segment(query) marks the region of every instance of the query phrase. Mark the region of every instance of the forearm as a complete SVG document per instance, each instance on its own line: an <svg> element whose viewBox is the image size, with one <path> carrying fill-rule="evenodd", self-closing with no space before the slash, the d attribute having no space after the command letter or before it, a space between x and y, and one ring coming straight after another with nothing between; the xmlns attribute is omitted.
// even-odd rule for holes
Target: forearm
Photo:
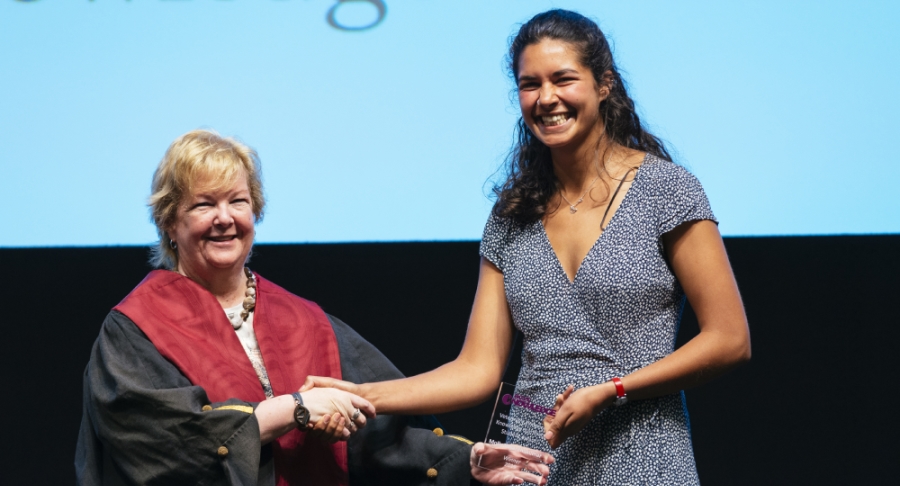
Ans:
<svg viewBox="0 0 900 486"><path fill-rule="evenodd" d="M380 413L430 414L448 412L476 405L492 397L498 388L511 350L514 330L505 294L503 276L498 268L483 258L480 267L479 282L463 348L455 360L432 371L409 378L363 385L359 393L372 402Z"/></svg>
<svg viewBox="0 0 900 486"><path fill-rule="evenodd" d="M724 374L750 358L749 336L710 331L700 333L683 346L665 358L621 378L629 400L640 400L670 394L708 382ZM614 386L611 393L615 396Z"/></svg>
<svg viewBox="0 0 900 486"><path fill-rule="evenodd" d="M720 332L707 331L702 332L679 350L656 362L621 378L628 401L647 399L675 393L683 389L700 384L724 373L749 357L749 335L727 334ZM571 388L557 399L557 414L545 422L546 433L545 437L553 448L558 447L566 438L579 431L593 417L614 403L617 396L616 387L611 380L571 392Z"/></svg>
<svg viewBox="0 0 900 486"><path fill-rule="evenodd" d="M470 407L479 404L492 397L499 386L502 374L496 370L488 371L473 363L468 363L462 358L457 359L429 372L403 379L364 384L359 387L362 396L372 402L379 413L396 414L429 414L442 413Z"/></svg>

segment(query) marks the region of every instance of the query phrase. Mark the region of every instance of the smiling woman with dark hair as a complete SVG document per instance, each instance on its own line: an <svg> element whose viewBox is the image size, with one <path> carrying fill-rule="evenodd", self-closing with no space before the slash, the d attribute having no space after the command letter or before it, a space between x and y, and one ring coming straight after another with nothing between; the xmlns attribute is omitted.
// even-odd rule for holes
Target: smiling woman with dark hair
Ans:
<svg viewBox="0 0 900 486"><path fill-rule="evenodd" d="M471 406L493 395L503 374L516 330L523 334L522 366L514 392L540 406L557 408L555 417L546 416L543 434L517 434L516 443L537 449L547 445L557 450L549 484L564 486L636 484L685 485L698 483L682 390L719 376L750 357L749 331L741 300L716 223L703 189L695 177L671 161L663 143L643 127L614 62L606 37L594 22L575 12L554 10L538 14L521 27L509 46L510 73L516 84L521 115L506 181L497 189L498 198L481 241L481 271L465 343L457 359L433 371L407 379L357 386L329 378L311 378L305 386L336 386L371 400L380 412L435 413ZM700 333L677 351L673 347L686 296L698 316ZM509 428L529 428L523 407L512 407Z"/></svg>

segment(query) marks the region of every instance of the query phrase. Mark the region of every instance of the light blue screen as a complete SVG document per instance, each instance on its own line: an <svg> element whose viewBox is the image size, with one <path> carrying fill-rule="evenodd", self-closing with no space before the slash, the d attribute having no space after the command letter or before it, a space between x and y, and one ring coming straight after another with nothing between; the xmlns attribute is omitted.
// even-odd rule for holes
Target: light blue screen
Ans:
<svg viewBox="0 0 900 486"><path fill-rule="evenodd" d="M900 206L896 191L900 178L894 136L900 121L899 2L795 1L538 1L383 0L384 13L371 1L299 0L0 0L0 156L4 201L0 208L0 247L145 244L156 239L146 206L152 172L174 137L202 126L239 138L260 152L269 209L258 229L258 242L309 242L479 239L492 202L485 197L511 143L517 109L503 62L509 34L534 14L552 7L572 8L595 19L609 36L642 117L704 184L724 235L779 235L900 232Z"/></svg>

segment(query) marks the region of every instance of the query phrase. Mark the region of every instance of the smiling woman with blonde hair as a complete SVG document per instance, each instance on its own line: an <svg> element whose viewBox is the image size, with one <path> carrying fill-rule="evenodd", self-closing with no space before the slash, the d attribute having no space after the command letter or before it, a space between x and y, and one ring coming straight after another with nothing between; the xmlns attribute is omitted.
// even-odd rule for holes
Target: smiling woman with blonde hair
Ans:
<svg viewBox="0 0 900 486"><path fill-rule="evenodd" d="M259 161L254 151L238 141L199 129L179 137L168 149L153 178L150 206L160 239L151 256L156 267L105 319L85 372L82 424L75 456L78 484L234 484L339 486L344 485L468 485L472 474L488 484L509 484L505 470L487 472L470 464L471 443L464 439L432 433L436 421L429 417L376 416L372 404L354 394L332 389L297 391L309 374L361 382L397 379L403 376L381 353L341 321L323 312L316 304L289 293L246 267L264 205Z"/></svg>
<svg viewBox="0 0 900 486"><path fill-rule="evenodd" d="M152 254L152 264L165 269L151 272L106 318L85 373L84 413L75 462L80 484L134 483L143 484L227 483L344 484L347 476L347 447L343 439L364 426L375 410L367 401L349 393L310 394L296 392L307 374L319 369L333 377L341 377L341 363L332 322L315 304L294 296L245 267L265 204L257 155L248 146L210 131L196 130L179 137L169 148L154 174L150 204L160 239ZM317 425L317 434L305 433Z"/></svg>
<svg viewBox="0 0 900 486"><path fill-rule="evenodd" d="M173 247L173 241L165 229L172 227L176 221L179 206L184 196L193 192L199 181L205 181L204 189L208 191L219 191L227 188L244 175L249 193L249 201L255 221L260 222L264 214L265 200L262 188L260 163L254 150L235 140L218 136L213 132L197 130L178 138L170 147L154 175L149 203L159 235L159 245L153 248L151 262L154 266L172 269L177 267L178 253Z"/></svg>

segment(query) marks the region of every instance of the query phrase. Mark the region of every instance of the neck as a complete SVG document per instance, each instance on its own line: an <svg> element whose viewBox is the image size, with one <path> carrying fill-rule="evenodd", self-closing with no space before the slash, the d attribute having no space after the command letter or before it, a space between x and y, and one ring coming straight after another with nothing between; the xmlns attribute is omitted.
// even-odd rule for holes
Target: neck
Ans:
<svg viewBox="0 0 900 486"><path fill-rule="evenodd" d="M225 269L209 271L205 272L195 271L179 263L176 271L199 284L212 293L224 308L232 307L240 303L243 299L246 283L246 278L243 270L243 266L239 266L235 269Z"/></svg>
<svg viewBox="0 0 900 486"><path fill-rule="evenodd" d="M551 149L554 172L562 188L570 192L577 192L589 184L600 175L612 147L604 137L590 143L583 143L573 148L563 147Z"/></svg>

